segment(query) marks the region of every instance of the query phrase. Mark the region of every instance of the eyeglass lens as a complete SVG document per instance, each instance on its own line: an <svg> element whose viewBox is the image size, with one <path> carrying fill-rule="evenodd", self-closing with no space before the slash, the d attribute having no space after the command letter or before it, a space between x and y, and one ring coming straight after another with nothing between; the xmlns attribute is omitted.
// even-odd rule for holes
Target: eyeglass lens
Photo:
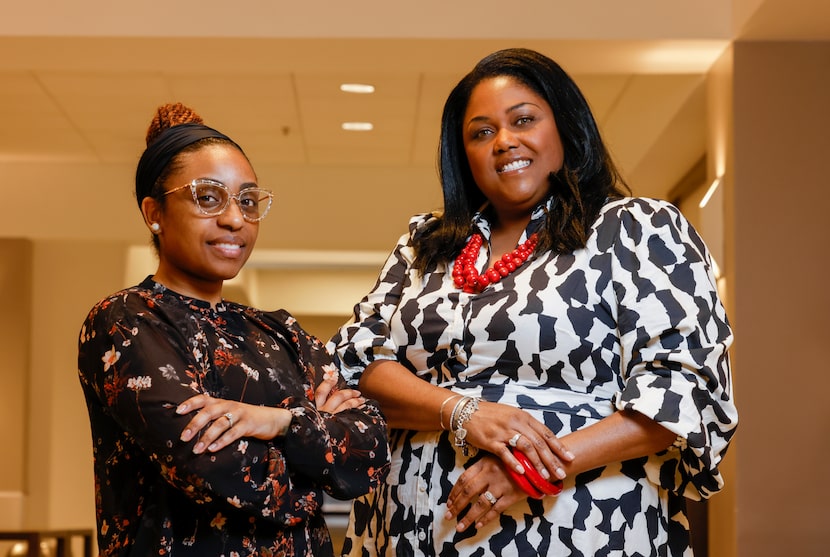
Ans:
<svg viewBox="0 0 830 557"><path fill-rule="evenodd" d="M237 195L231 196L226 189L218 185L205 183L195 184L195 196L197 204L203 213L213 216L222 213L227 207L231 197L235 198L244 216L250 219L261 219L270 207L270 192L257 188L242 189Z"/></svg>

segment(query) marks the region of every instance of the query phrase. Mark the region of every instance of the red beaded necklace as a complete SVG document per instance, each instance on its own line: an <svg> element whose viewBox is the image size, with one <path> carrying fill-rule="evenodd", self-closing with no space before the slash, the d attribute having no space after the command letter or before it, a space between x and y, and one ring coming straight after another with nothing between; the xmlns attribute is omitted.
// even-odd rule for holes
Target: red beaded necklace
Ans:
<svg viewBox="0 0 830 557"><path fill-rule="evenodd" d="M511 252L505 254L498 260L483 275L479 275L475 265L483 240L481 234L475 233L471 237L456 259L452 274L455 285L468 293L479 293L488 285L499 281L513 272L525 262L535 249L538 239L537 234L533 234L524 242Z"/></svg>

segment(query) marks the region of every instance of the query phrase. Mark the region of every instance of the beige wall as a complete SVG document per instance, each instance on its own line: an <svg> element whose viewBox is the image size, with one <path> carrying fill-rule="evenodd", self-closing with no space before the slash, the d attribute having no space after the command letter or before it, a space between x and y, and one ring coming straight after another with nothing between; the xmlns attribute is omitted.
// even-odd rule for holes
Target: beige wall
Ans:
<svg viewBox="0 0 830 557"><path fill-rule="evenodd" d="M713 67L707 78L707 117L708 123L707 156L707 183L721 176L722 183L707 205L709 210L703 218L705 237L720 268L719 288L733 325L735 309L733 292L735 283L734 262L734 178L733 171L734 149L733 77L734 59L733 49L729 49ZM711 557L737 557L736 527L736 498L737 492L736 467L740 457L738 448L743 427L739 424L737 438L720 467L725 481L724 489L708 502L709 516L709 544ZM735 332L738 338L734 345L731 360L735 378L740 374L740 330ZM741 394L738 390L736 395L740 415L742 413Z"/></svg>
<svg viewBox="0 0 830 557"><path fill-rule="evenodd" d="M734 277L729 286L735 295L731 318L737 330L735 380L741 423L738 429L736 450L731 456L736 467L736 528L738 555L744 557L814 556L827 555L830 452L830 406L827 402L830 378L826 349L830 294L828 287L830 224L830 185L826 166L830 149L830 43L767 43L737 42L734 49L734 206L732 210L734 233Z"/></svg>
<svg viewBox="0 0 830 557"><path fill-rule="evenodd" d="M15 507L0 506L0 528L94 528L95 521L91 462L91 438L86 410L77 377L77 337L82 321L92 304L104 295L122 286L125 264L125 246L117 243L58 241L12 242L3 240L0 244L0 274L3 284L7 296L1 321L4 344L21 353L16 359L26 362L26 369L18 371L19 377L28 379L24 388L25 399L6 390L9 371L5 361L2 367L3 384L1 408L24 400L24 416L11 422L17 426L15 434L26 437L21 450L10 451L10 458L0 459L0 472L4 482L10 481L5 477L19 454L24 470L13 485L3 487L20 493ZM4 555L9 544L1 544L0 555ZM14 315L15 327L6 326ZM4 436L3 451L7 454Z"/></svg>
<svg viewBox="0 0 830 557"><path fill-rule="evenodd" d="M94 519L91 461L91 439L86 411L77 376L77 339L81 323L91 305L104 295L121 287L124 267L124 246L102 242L41 241L36 243L34 252L32 341L29 406L28 487L29 502L26 508L25 519L28 524L39 524L57 528L93 525Z"/></svg>
<svg viewBox="0 0 830 557"><path fill-rule="evenodd" d="M3 347L0 369L0 384L2 388L0 405L0 442L4 456L0 460L0 515L8 518L0 527L15 527L21 523L22 517L26 455L26 397L28 392L29 346L31 315L32 246L28 240L16 239L0 239L0 292L2 296L2 310L0 314L0 337Z"/></svg>

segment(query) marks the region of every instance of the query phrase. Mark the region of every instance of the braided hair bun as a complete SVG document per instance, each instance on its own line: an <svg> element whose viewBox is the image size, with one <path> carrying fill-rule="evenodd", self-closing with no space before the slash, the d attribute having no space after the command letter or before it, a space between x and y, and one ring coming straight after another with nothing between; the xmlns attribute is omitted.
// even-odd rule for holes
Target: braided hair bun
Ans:
<svg viewBox="0 0 830 557"><path fill-rule="evenodd" d="M148 146L156 140L163 131L177 125L190 123L197 124L204 124L203 118L191 108L179 102L175 103L169 103L158 107L147 131L146 138L146 145Z"/></svg>

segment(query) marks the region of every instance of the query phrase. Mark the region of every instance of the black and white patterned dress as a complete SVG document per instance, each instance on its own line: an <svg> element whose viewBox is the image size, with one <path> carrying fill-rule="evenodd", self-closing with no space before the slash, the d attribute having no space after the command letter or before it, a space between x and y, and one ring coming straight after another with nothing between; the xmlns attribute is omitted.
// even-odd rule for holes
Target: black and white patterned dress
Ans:
<svg viewBox="0 0 830 557"><path fill-rule="evenodd" d="M719 464L737 424L727 351L733 337L717 291L706 246L684 217L668 202L630 197L606 203L584 249L562 255L547 253L531 257L518 271L478 294L464 293L453 285L450 265L421 276L410 267L414 257L409 238L431 215L417 215L386 263L374 289L356 307L355 323L345 325L330 343L349 383L357 383L365 366L376 359L396 359L425 381L462 393L524 408L561 437L626 407L643 413L677 434L675 445L658 455L612 464L567 478L561 496L518 502L480 531L455 532L456 520L444 520L448 493L469 460L453 444L447 431L391 431L392 467L385 486L354 502L344 555L427 555L678 556L691 554L684 498L703 499L722 488ZM538 207L524 236L536 229L544 217L543 207ZM487 218L479 213L475 225L489 239ZM490 256L482 249L477 266L481 272Z"/></svg>

